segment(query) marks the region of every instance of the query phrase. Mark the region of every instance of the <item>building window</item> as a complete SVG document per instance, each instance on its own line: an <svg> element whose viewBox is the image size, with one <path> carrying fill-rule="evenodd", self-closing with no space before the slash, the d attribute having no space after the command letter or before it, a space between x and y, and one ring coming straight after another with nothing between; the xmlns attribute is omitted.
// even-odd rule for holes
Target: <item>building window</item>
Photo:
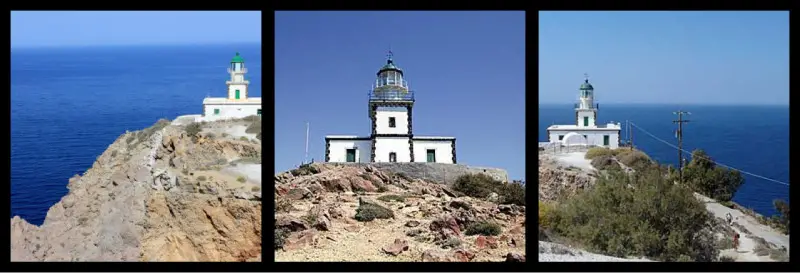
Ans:
<svg viewBox="0 0 800 273"><path fill-rule="evenodd" d="M605 146L609 146L609 142L610 136L608 135L604 135L603 140L603 145Z"/></svg>
<svg viewBox="0 0 800 273"><path fill-rule="evenodd" d="M396 124L395 117L389 117L389 127L391 128L395 128L396 126Z"/></svg>
<svg viewBox="0 0 800 273"><path fill-rule="evenodd" d="M346 162L355 162L356 158L356 149L347 149L346 152Z"/></svg>
<svg viewBox="0 0 800 273"><path fill-rule="evenodd" d="M262 109L257 109L257 116L259 116L259 118L262 114Z"/></svg>
<svg viewBox="0 0 800 273"><path fill-rule="evenodd" d="M397 162L396 155L396 153L394 152L390 152L389 155L389 161L392 162Z"/></svg>
<svg viewBox="0 0 800 273"><path fill-rule="evenodd" d="M219 115L220 111L220 109L214 109L214 115Z"/></svg>
<svg viewBox="0 0 800 273"><path fill-rule="evenodd" d="M563 140L564 136L565 135L558 135L558 139L559 141Z"/></svg>
<svg viewBox="0 0 800 273"><path fill-rule="evenodd" d="M435 151L434 149L428 149L427 152L427 162L436 162Z"/></svg>

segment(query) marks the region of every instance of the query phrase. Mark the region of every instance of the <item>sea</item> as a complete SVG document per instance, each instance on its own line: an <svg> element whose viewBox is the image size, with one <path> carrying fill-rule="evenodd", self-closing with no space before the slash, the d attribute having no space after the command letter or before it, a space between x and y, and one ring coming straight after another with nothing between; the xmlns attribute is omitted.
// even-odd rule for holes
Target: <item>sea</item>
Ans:
<svg viewBox="0 0 800 273"><path fill-rule="evenodd" d="M678 166L678 155L676 149L656 139L661 139L677 146L676 130L678 125L671 122L678 118L674 111L685 111L691 113L683 118L691 121L683 125L683 149L689 151L702 148L716 162L750 173L755 175L743 174L745 181L732 200L763 215L770 216L778 213L773 206L773 199L782 199L789 202L789 186L777 182L789 183L789 106L725 105L679 105L609 104L600 106L598 110L598 124L604 124L608 122L620 122L623 126L620 138L628 139L626 121L630 121L641 130L632 126L634 144L658 162ZM543 142L547 141L546 128L554 124L575 124L574 106L570 104L539 104L539 141ZM654 136L649 136L643 129Z"/></svg>
<svg viewBox="0 0 800 273"><path fill-rule="evenodd" d="M66 195L68 179L76 174L83 174L112 142L127 131L141 130L152 125L160 118L172 119L181 115L202 113L202 102L205 97L226 97L227 66L238 51L245 60L246 77L250 82L248 95L261 98L261 44L229 44L224 45L126 46L55 48L14 48L11 53L11 216L19 216L35 225L41 225L49 208Z"/></svg>

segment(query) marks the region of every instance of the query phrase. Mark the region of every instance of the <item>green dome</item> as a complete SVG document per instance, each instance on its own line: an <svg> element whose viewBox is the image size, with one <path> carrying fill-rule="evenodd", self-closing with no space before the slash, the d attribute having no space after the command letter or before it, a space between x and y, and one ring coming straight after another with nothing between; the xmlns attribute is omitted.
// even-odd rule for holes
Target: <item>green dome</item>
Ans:
<svg viewBox="0 0 800 273"><path fill-rule="evenodd" d="M580 86L580 90L593 90L593 86L588 82L588 79Z"/></svg>
<svg viewBox="0 0 800 273"><path fill-rule="evenodd" d="M235 56L233 57L231 62L234 63L244 63L244 61L243 59L238 52L237 52Z"/></svg>

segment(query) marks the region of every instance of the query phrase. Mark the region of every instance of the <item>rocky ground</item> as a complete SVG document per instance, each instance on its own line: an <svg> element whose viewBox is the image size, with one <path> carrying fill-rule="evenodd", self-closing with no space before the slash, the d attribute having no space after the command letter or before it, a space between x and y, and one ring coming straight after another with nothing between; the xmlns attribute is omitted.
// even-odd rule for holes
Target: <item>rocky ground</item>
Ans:
<svg viewBox="0 0 800 273"><path fill-rule="evenodd" d="M735 249L730 245L721 244L720 249L720 255L735 261L784 261L789 259L789 236L760 223L754 218L735 209L728 208L709 198L696 193L696 197L706 204L707 209L716 217L715 231L717 238L721 240L732 237L735 232L740 234L740 247ZM597 174L593 167L589 168L590 160L584 159L585 151L578 151L557 155L547 151L539 151L539 200L546 201L556 201L560 198L568 198L581 190L592 187L596 180ZM541 252L548 249L549 246L541 249L540 261L641 261L636 259L626 259L618 258L608 259L603 255L596 254L582 255L574 255L563 253ZM728 212L734 217L731 225L725 224L725 217ZM573 253L580 250L570 249ZM623 165L624 169L630 169Z"/></svg>
<svg viewBox="0 0 800 273"><path fill-rule="evenodd" d="M276 228L275 233L279 240L275 254L277 261L452 261L457 262L480 261L525 261L525 206L500 205L490 201L463 196L444 185L381 171L368 165L324 164L316 163L288 172L281 173L275 176ZM391 210L393 217L368 221L358 221L355 216L360 206L377 205ZM501 233L494 236L466 235L466 228L478 222L492 222L501 226Z"/></svg>
<svg viewBox="0 0 800 273"><path fill-rule="evenodd" d="M246 135L223 137L219 128L236 127L235 133L249 122L241 120L204 123L198 138L187 135L185 123L173 125L164 120L147 129L123 134L98 158L92 167L83 174L70 178L68 183L69 193L50 209L43 224L36 227L17 217L11 218L11 259L17 261L260 261L261 245L261 194L260 181L236 171L241 168L252 170L248 165L260 164L261 152L260 142ZM212 136L209 132L219 133Z"/></svg>

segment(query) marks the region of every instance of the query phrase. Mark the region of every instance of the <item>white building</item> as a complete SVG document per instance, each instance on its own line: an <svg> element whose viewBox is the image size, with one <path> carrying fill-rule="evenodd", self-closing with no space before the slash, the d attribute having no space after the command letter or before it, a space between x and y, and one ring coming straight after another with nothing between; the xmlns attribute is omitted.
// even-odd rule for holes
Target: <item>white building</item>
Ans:
<svg viewBox="0 0 800 273"><path fill-rule="evenodd" d="M413 91L409 90L402 69L394 65L391 52L386 63L378 72L376 80L370 92L368 104L372 131L369 136L325 136L326 143L325 162L421 162L456 163L455 137L429 137L417 136L413 134L412 110L415 100Z"/></svg>
<svg viewBox="0 0 800 273"><path fill-rule="evenodd" d="M248 97L248 91L249 81L244 78L247 71L244 64L244 60L237 52L231 61L231 65L227 70L230 75L230 80L226 81L227 89L227 97L207 98L203 99L203 112L202 117L198 118L198 121L209 121L234 118L241 118L253 115L261 116L261 98L255 97Z"/></svg>
<svg viewBox="0 0 800 273"><path fill-rule="evenodd" d="M597 125L597 114L599 105L594 104L594 90L587 77L580 88L580 96L579 103L575 105L576 119L576 124L568 125L553 125L547 128L547 132L550 143L571 146L575 145L586 146L600 146L614 149L619 147L620 143L620 135L621 125L618 123L610 123L603 125Z"/></svg>

